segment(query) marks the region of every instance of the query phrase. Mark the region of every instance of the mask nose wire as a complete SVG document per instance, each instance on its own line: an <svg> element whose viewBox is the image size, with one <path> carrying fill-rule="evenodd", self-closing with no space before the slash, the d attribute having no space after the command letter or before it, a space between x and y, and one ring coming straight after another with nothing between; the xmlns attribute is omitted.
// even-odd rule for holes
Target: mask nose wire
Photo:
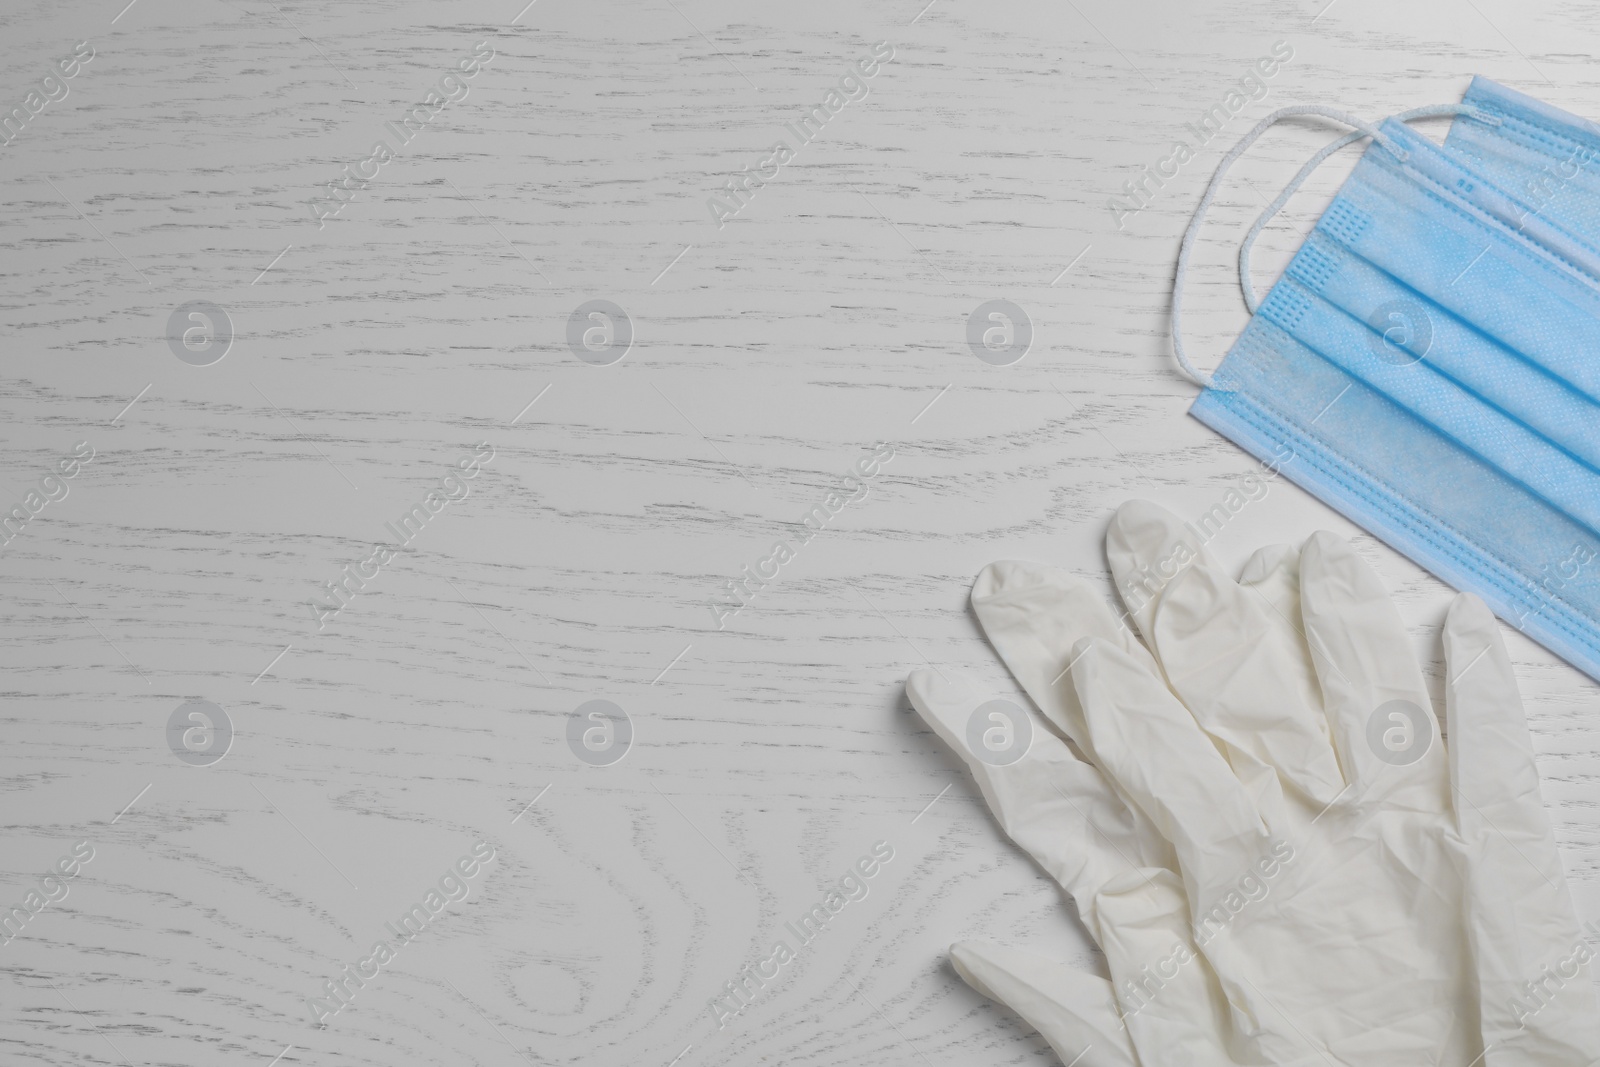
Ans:
<svg viewBox="0 0 1600 1067"><path fill-rule="evenodd" d="M1350 114L1320 105L1292 105L1275 110L1256 124L1220 161L1182 238L1175 271L1170 316L1170 337L1174 357L1184 376L1204 388L1215 388L1212 375L1197 368L1189 357L1183 344L1181 326L1183 290L1190 254L1206 214L1232 164L1273 125L1286 118L1299 115L1318 115L1350 127L1355 131L1325 149L1297 175L1295 181L1279 197L1251 232L1250 241L1316 166L1338 147L1362 137L1371 137L1404 163L1410 155L1391 138L1375 126ZM1417 118L1427 115L1464 113L1480 118L1477 110L1461 105L1442 105L1436 108L1424 108L1407 114ZM1246 303L1250 306L1253 296L1247 279L1240 284L1246 293Z"/></svg>

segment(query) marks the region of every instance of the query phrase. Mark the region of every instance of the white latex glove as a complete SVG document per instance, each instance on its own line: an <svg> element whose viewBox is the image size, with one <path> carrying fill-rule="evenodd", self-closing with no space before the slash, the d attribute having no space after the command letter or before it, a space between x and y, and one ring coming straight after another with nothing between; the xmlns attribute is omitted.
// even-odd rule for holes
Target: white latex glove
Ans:
<svg viewBox="0 0 1600 1067"><path fill-rule="evenodd" d="M1105 954L1114 983L1020 951L964 942L951 947L955 966L972 986L1012 1007L1042 1033L1065 1062L1093 1067L1273 1064L1585 1067L1600 1062L1600 1013L1586 963L1592 951L1581 935L1540 796L1526 723L1497 624L1480 600L1465 593L1452 604L1444 629L1449 762L1403 625L1377 578L1344 541L1319 532L1299 551L1283 545L1257 551L1234 582L1173 514L1139 500L1120 508L1106 541L1113 573L1154 656L1115 621L1091 588L1064 571L1022 563L993 564L978 576L971 600L988 637L1032 700L1084 758L1028 712L1019 717L949 672L915 671L906 690L921 716L967 760L1002 828L1064 886Z"/></svg>

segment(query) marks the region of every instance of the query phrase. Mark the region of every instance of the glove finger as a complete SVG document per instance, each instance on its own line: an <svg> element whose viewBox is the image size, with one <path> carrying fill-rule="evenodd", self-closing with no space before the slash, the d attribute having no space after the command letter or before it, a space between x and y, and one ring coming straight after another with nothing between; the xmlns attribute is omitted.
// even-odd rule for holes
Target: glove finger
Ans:
<svg viewBox="0 0 1600 1067"><path fill-rule="evenodd" d="M1554 837L1541 800L1539 777L1513 671L1494 616L1478 597L1463 592L1452 604L1443 631L1447 676L1446 698L1450 769L1457 826L1467 857L1469 929L1479 980L1483 1037L1489 1067L1581 1063L1600 1050L1600 1011L1592 984L1580 974L1575 982L1561 973L1582 963L1584 945Z"/></svg>
<svg viewBox="0 0 1600 1067"><path fill-rule="evenodd" d="M1200 555L1165 586L1147 624L1154 651L1171 686L1206 732L1222 743L1231 766L1269 814L1277 808L1274 797L1289 789L1320 807L1329 804L1346 785L1329 739L1317 683L1295 615L1286 615L1274 601L1284 599L1285 561L1281 554L1273 571L1266 570L1269 556L1258 556L1248 574L1254 580L1249 586L1236 583L1214 560ZM1171 553L1193 534L1174 514L1144 502L1125 503L1108 535L1108 554L1149 569L1154 565L1139 562Z"/></svg>
<svg viewBox="0 0 1600 1067"><path fill-rule="evenodd" d="M1332 735L1353 800L1384 800L1413 810L1440 811L1447 802L1445 760L1436 736L1436 723L1410 637L1381 580L1344 539L1322 530L1308 540L1300 557L1302 617Z"/></svg>
<svg viewBox="0 0 1600 1067"><path fill-rule="evenodd" d="M1147 644L1154 650L1153 616L1166 590L1177 577L1196 562L1215 567L1218 563L1206 550L1197 531L1165 509L1149 501L1134 499L1125 502L1117 509L1106 535L1106 551L1115 584Z"/></svg>
<svg viewBox="0 0 1600 1067"><path fill-rule="evenodd" d="M1091 586L1065 570L1019 561L1003 561L984 567L973 584L971 603L983 629L1007 667L1044 715L1060 729L1090 762L1096 761L1078 697L1069 675L1072 648L1086 635L1109 641L1156 672L1155 661L1131 630L1120 622ZM1123 797L1142 835L1161 839L1146 817Z"/></svg>
<svg viewBox="0 0 1600 1067"><path fill-rule="evenodd" d="M1194 917L1211 911L1270 848L1268 830L1250 797L1211 739L1161 681L1120 649L1087 639L1080 643L1073 673L1092 738L1104 770L1143 811L1174 847Z"/></svg>
<svg viewBox="0 0 1600 1067"><path fill-rule="evenodd" d="M1073 648L1081 637L1095 637L1113 643L1137 659L1141 658L1154 670L1154 660L1127 627L1122 625L1091 586L1065 570L1017 561L1002 561L985 567L974 582L970 602L988 638L1014 676L1044 714L1093 761L1077 693L1067 675Z"/></svg>
<svg viewBox="0 0 1600 1067"><path fill-rule="evenodd" d="M1300 584L1299 565L1300 551L1292 545L1277 544L1262 547L1251 554L1240 573L1238 584L1256 594L1270 609L1291 621L1300 619L1299 588Z"/></svg>
<svg viewBox="0 0 1600 1067"><path fill-rule="evenodd" d="M1103 885L1117 877L1176 867L1176 860L1168 843L1148 827L1141 832L1132 812L1097 768L1081 760L1031 713L1008 701L986 700L982 688L959 674L921 669L909 676L905 689L912 705L932 729L966 761L990 809L1008 836L1026 851L1073 897L1085 925L1098 942L1102 934L1094 903Z"/></svg>
<svg viewBox="0 0 1600 1067"><path fill-rule="evenodd" d="M1042 1034L1064 1064L1075 1064L1079 1067L1137 1067L1139 1062L1129 1037L1119 1019L1110 983L1094 975L1024 951L965 940L951 946L951 960L958 973L974 990L1009 1007Z"/></svg>

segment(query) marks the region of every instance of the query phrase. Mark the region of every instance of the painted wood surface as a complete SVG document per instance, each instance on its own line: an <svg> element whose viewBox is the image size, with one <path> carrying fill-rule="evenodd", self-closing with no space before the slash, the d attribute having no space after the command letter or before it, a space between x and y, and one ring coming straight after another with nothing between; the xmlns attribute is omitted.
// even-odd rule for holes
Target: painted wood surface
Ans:
<svg viewBox="0 0 1600 1067"><path fill-rule="evenodd" d="M10 906L80 840L94 857L1 953L0 1059L38 1064L1054 1064L1039 1035L962 984L945 958L952 940L983 937L1102 967L1060 889L1000 834L960 761L920 724L900 688L912 666L949 664L1017 696L965 605L972 575L998 557L1055 562L1105 586L1102 536L1111 509L1134 494L1197 517L1254 464L1184 414L1193 392L1169 360L1166 312L1177 242L1217 159L1250 124L1283 103L1322 102L1370 117L1457 98L1474 72L1600 118L1600 18L1577 3L1226 0L1213 5L890 1L750 5L696 0L282 4L256 0L73 0L9 5L0 16L0 104L28 118L0 152L3 505L10 509L82 441L94 456L0 553L5 686L0 904ZM1595 684L1529 641L1511 636L1549 804L1583 917L1600 918L1600 701ZM1212 363L1246 320L1232 269L1238 236L1330 128L1302 122L1269 135L1218 199L1188 289L1191 344ZM1229 524L1214 546L1226 560L1324 527L1352 536L1395 591L1435 686L1447 588L1282 480ZM719 1029L709 1001L880 841L893 857L741 1016ZM1280 43L1293 52L1250 104L1134 214L1118 218L1107 204ZM712 596L756 563L882 441L894 457L737 615L718 619ZM445 877L467 889L319 1028L308 1004ZM968 316L1001 298L1024 309L1034 333L1025 359L994 367L968 349ZM1262 240L1256 284L1272 281L1354 157L1326 167ZM571 715L592 700L610 700L632 720L627 755L607 767L581 762L567 742ZM193 700L220 707L235 731L225 759L199 767L174 753L168 723ZM199 367L174 354L168 322L194 300L222 308L234 332L224 359ZM591 300L622 308L633 337L624 357L602 365L574 354L568 321ZM338 613L311 607L417 506L409 545L351 589ZM890 55L807 144L788 131L875 50ZM707 200L753 171L769 177L720 220ZM45 83L81 41L93 57Z"/></svg>

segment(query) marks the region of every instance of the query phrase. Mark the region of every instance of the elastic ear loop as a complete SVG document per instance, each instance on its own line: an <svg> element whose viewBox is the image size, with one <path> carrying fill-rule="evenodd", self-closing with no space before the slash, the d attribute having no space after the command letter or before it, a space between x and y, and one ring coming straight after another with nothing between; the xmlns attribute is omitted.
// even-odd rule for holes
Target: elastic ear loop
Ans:
<svg viewBox="0 0 1600 1067"><path fill-rule="evenodd" d="M1197 369L1188 356L1181 338L1182 293L1190 254L1206 213L1231 165L1270 127L1285 118L1300 115L1318 115L1351 127L1355 132L1346 135L1327 146L1308 162L1257 221L1241 250L1241 264L1247 266L1249 247L1261 230L1313 171L1334 151L1362 137L1369 137L1381 144L1402 163L1409 159L1409 154L1376 126L1346 113L1319 105L1293 105L1276 110L1265 117L1240 140L1221 160L1183 236L1176 265L1170 320L1170 335L1174 356L1184 376L1204 388L1216 388L1212 375ZM1397 116L1404 120L1441 115L1466 114L1476 119L1497 124L1499 120L1467 105L1439 105L1415 110ZM1253 314L1258 305L1246 272L1240 280L1246 303Z"/></svg>
<svg viewBox="0 0 1600 1067"><path fill-rule="evenodd" d="M1271 204L1263 211L1242 241L1239 254L1240 285L1245 304L1252 315L1257 311L1260 300L1251 280L1250 255L1257 237L1313 172L1333 153L1366 135L1362 130L1345 135L1326 146L1308 161ZM1409 122L1423 118L1462 115L1489 125L1500 125L1502 120L1471 105L1459 104L1424 106L1394 115L1398 121Z"/></svg>

